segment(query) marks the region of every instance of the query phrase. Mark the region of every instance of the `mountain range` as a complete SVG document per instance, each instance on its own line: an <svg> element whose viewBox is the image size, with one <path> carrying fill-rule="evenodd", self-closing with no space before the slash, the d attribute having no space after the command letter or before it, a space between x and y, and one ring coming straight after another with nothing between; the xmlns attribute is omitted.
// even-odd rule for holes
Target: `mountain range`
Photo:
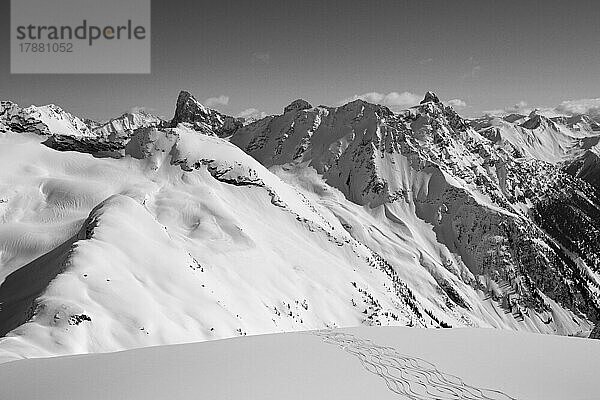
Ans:
<svg viewBox="0 0 600 400"><path fill-rule="evenodd" d="M0 106L0 361L54 355L110 351L263 333L367 325L395 325L427 328L484 327L551 334L599 337L600 312L600 159L600 121L586 115L547 116L540 112L465 119L429 91L419 105L400 112L359 99L338 107L316 106L298 98L283 109L281 114L248 121L206 107L184 90L176 101L174 117L167 121L145 112L130 112L102 123L74 116L56 105L22 107L5 100Z"/></svg>

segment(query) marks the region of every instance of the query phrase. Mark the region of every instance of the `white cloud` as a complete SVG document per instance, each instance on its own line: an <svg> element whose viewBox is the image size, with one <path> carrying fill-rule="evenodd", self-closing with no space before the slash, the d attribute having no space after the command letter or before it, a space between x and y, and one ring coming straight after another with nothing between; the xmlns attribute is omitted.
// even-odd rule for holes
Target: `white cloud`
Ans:
<svg viewBox="0 0 600 400"><path fill-rule="evenodd" d="M513 110L521 110L525 109L528 105L528 103L523 100L521 100L512 107Z"/></svg>
<svg viewBox="0 0 600 400"><path fill-rule="evenodd" d="M478 60L474 59L476 58L472 56L467 60L465 67L464 67L467 72L465 72L462 76L462 80L466 80L477 79L479 76L482 69L482 68Z"/></svg>
<svg viewBox="0 0 600 400"><path fill-rule="evenodd" d="M252 54L252 59L263 63L265 64L269 64L271 58L270 53L266 52L256 52Z"/></svg>
<svg viewBox="0 0 600 400"><path fill-rule="evenodd" d="M355 100L360 99L369 102L369 103L380 104L396 110L413 106L418 104L423 97L406 91L401 93L393 92L386 94L375 92L371 92L353 96L338 102L338 105L342 105Z"/></svg>
<svg viewBox="0 0 600 400"><path fill-rule="evenodd" d="M485 110L481 113L484 115L496 117L497 116L502 116L508 113L503 109L494 109L492 110Z"/></svg>
<svg viewBox="0 0 600 400"><path fill-rule="evenodd" d="M560 105L555 108L557 112L566 114L570 115L581 114L587 114L593 116L600 116L600 97L595 99L587 99L573 100L563 101Z"/></svg>
<svg viewBox="0 0 600 400"><path fill-rule="evenodd" d="M142 106L134 106L129 109L128 112L133 114L140 113L152 114L155 110Z"/></svg>
<svg viewBox="0 0 600 400"><path fill-rule="evenodd" d="M221 96L207 98L204 102L205 105L211 108L213 108L221 106L225 106L229 104L229 97L224 95L219 95Z"/></svg>
<svg viewBox="0 0 600 400"><path fill-rule="evenodd" d="M528 103L524 100L520 100L520 101L512 106L508 107L504 109L499 109L483 111L483 115L496 116L500 116L508 114L512 114L514 113L526 115L530 114L535 108L528 107Z"/></svg>
<svg viewBox="0 0 600 400"><path fill-rule="evenodd" d="M239 117L252 120L252 119L257 120L261 119L267 116L267 115L264 111L260 111L255 108L249 108L247 109L242 111L235 117Z"/></svg>
<svg viewBox="0 0 600 400"><path fill-rule="evenodd" d="M534 111L550 117L561 115L572 115L585 114L596 118L600 118L600 98L588 99L570 100L564 101L555 107L532 107L526 102L522 100L509 108L483 111L483 115L498 116L514 113L525 115L527 115Z"/></svg>
<svg viewBox="0 0 600 400"><path fill-rule="evenodd" d="M463 108L467 106L466 102L464 100L460 99L452 99L445 102L445 103L453 107L459 108Z"/></svg>

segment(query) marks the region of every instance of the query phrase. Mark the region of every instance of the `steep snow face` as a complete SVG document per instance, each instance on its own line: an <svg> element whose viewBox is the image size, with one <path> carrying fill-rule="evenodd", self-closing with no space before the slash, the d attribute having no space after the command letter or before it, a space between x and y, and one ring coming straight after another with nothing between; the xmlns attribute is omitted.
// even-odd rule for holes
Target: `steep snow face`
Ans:
<svg viewBox="0 0 600 400"><path fill-rule="evenodd" d="M243 124L243 119L237 119L233 117L225 115L215 110L206 107L197 100L187 91L181 91L178 97L176 107L175 114L171 122L172 125L175 126L181 123L189 123L194 130L207 134L215 134L220 137L225 137L229 136Z"/></svg>
<svg viewBox="0 0 600 400"><path fill-rule="evenodd" d="M232 136L231 141L243 149L266 166L279 165L306 161L326 178L328 184L342 190L349 200L362 204L378 205L411 190L410 186L414 180L410 175L433 164L419 156L419 151L424 145L435 144L437 153L431 155L440 158L457 152L469 156L461 142L454 141L451 137L460 137L466 140L478 141L483 140L476 132L467 128L454 111L438 102L426 102L417 108L398 116L385 107L357 100L337 108L322 107L292 109L279 116L267 118L241 128ZM410 164L417 166L414 171L404 167Z"/></svg>
<svg viewBox="0 0 600 400"><path fill-rule="evenodd" d="M239 129L230 140L267 166L284 166L280 171L314 168L325 184L339 189L347 200L377 210L396 225L391 231L432 257L419 256L421 263L443 292L456 304L469 310L463 284L487 294L502 307L519 317L529 329L545 331L540 325L555 331L585 328L589 323L569 317L568 310L596 322L600 303L596 286L597 272L582 271L574 254L566 251L559 238L548 236L530 217L530 209L543 206L542 200L568 188L577 198L592 198L590 190L583 182L571 179L556 167L532 157L522 158L503 146L480 135L449 107L444 106L434 94L429 94L420 105L397 115L384 107L356 101L339 108L320 107L289 112L262 120ZM570 133L544 117L532 114L529 119L519 122L534 135L541 135L548 129L568 135L572 140L589 138L588 133ZM361 240L387 257L394 257L400 246L392 242L384 244L373 235L362 235ZM323 204L335 213L339 205L326 199ZM316 185L307 185L319 198L324 192ZM600 202L593 200L592 207L599 209ZM453 280L443 273L444 269L451 273ZM361 233L353 230L353 237L358 238ZM419 232L419 239L415 241L413 232ZM535 322L527 321L531 314Z"/></svg>
<svg viewBox="0 0 600 400"><path fill-rule="evenodd" d="M4 101L0 103L0 121L14 132L26 132L35 133L41 135L51 135L56 134L68 136L91 136L92 134L88 126L80 119L74 116L57 106L52 104L38 107L33 105L26 108L22 108L11 102Z"/></svg>

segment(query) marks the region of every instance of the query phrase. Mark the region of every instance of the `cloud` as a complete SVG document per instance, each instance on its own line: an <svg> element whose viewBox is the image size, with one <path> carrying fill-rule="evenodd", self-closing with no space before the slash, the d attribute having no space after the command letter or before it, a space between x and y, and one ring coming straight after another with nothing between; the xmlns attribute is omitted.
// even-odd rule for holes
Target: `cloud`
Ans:
<svg viewBox="0 0 600 400"><path fill-rule="evenodd" d="M269 64L271 58L270 53L266 52L256 52L252 54L252 60L254 61L258 61L265 64Z"/></svg>
<svg viewBox="0 0 600 400"><path fill-rule="evenodd" d="M207 98L204 102L205 105L211 108L213 108L221 106L225 106L229 104L229 97L224 95L219 95L221 96Z"/></svg>
<svg viewBox="0 0 600 400"><path fill-rule="evenodd" d="M556 112L563 113L568 115L587 114L593 116L600 116L600 97L595 99L584 99L563 101L560 105L556 107Z"/></svg>
<svg viewBox="0 0 600 400"><path fill-rule="evenodd" d="M479 76L482 69L482 68L478 60L474 59L476 58L472 56L471 55L466 62L466 64L465 68L467 72L465 72L462 76L462 80L466 80L477 79Z"/></svg>
<svg viewBox="0 0 600 400"><path fill-rule="evenodd" d="M420 66L421 65L424 65L432 63L434 61L433 58L426 58L428 59L423 59L419 61Z"/></svg>
<svg viewBox="0 0 600 400"><path fill-rule="evenodd" d="M375 92L371 92L353 96L338 102L338 105L342 105L355 100L360 99L369 102L369 103L380 104L396 110L413 106L418 104L423 97L406 91L401 93L393 92L386 94Z"/></svg>
<svg viewBox="0 0 600 400"><path fill-rule="evenodd" d="M507 107L503 109L498 109L483 111L483 115L496 116L500 116L508 114L514 114L514 113L527 115L531 113L534 109L530 107L528 107L528 103L524 100L520 100L520 101L512 106Z"/></svg>
<svg viewBox="0 0 600 400"><path fill-rule="evenodd" d="M517 110L521 110L525 109L528 105L528 103L523 100L521 100L512 107L512 109L516 111Z"/></svg>
<svg viewBox="0 0 600 400"><path fill-rule="evenodd" d="M155 112L155 110L153 109L142 106L132 106L128 111L128 113L134 114L138 113L147 114L151 114Z"/></svg>
<svg viewBox="0 0 600 400"><path fill-rule="evenodd" d="M486 110L482 111L482 114L485 115L494 117L498 116L502 116L508 113L503 109L494 109L492 110Z"/></svg>
<svg viewBox="0 0 600 400"><path fill-rule="evenodd" d="M481 66L480 65L476 65L471 68L470 72L464 75L463 74L463 79L474 79L479 77L479 74L481 70Z"/></svg>
<svg viewBox="0 0 600 400"><path fill-rule="evenodd" d="M255 108L249 108L247 109L242 111L235 117L240 117L245 119L248 120L258 120L263 118L267 116L267 115L264 111L260 111Z"/></svg>
<svg viewBox="0 0 600 400"><path fill-rule="evenodd" d="M554 116L565 115L569 116L574 115L585 114L595 118L600 118L600 98L593 99L589 99L569 100L561 102L557 107L532 107L526 102L522 100L510 107L502 109L483 111L483 115L496 116L502 116L508 114L516 113L524 115L527 115L534 111L550 117Z"/></svg>
<svg viewBox="0 0 600 400"><path fill-rule="evenodd" d="M460 108L468 107L465 101L461 99L452 99L445 102L445 103L453 107Z"/></svg>

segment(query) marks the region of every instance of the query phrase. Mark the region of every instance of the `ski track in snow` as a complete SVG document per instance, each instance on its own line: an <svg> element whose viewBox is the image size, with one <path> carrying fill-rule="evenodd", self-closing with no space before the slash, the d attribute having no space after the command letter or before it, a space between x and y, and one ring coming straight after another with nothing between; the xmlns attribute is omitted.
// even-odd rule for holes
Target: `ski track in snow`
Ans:
<svg viewBox="0 0 600 400"><path fill-rule="evenodd" d="M391 391L408 399L415 400L515 400L517 399L497 390L476 387L466 384L461 378L441 371L433 364L420 358L401 354L395 348L378 345L366 339L362 339L351 334L333 331L322 330L310 332L321 338L324 342L337 345L349 353L357 357L365 369L371 373L378 375L385 380L387 386Z"/></svg>

